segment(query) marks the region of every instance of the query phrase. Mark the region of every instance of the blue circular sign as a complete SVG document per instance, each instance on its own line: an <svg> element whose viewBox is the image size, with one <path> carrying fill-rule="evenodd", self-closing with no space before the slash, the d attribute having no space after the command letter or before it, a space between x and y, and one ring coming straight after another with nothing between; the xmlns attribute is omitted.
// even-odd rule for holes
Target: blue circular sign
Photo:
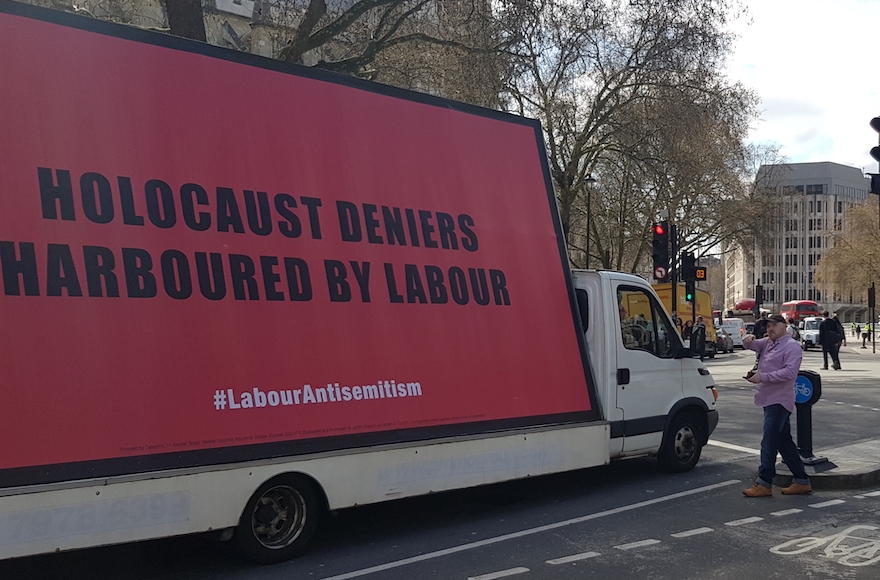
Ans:
<svg viewBox="0 0 880 580"><path fill-rule="evenodd" d="M809 401L813 394L814 387L812 382L806 377L802 376L798 376L795 383L796 403L803 404Z"/></svg>

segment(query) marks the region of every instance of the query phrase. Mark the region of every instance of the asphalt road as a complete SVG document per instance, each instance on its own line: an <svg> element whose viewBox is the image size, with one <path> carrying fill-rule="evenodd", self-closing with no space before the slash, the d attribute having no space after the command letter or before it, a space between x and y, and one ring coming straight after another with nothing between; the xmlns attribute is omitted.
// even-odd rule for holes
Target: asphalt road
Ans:
<svg viewBox="0 0 880 580"><path fill-rule="evenodd" d="M817 491L807 496L748 499L740 491L752 483L756 469L762 412L753 405L751 386L739 377L753 364L752 353L737 351L706 362L718 384L721 421L698 466L690 473L674 475L663 472L652 458L639 458L588 470L342 511L328 520L312 549L296 560L270 567L254 567L230 555L228 547L206 536L179 538L0 562L0 578L21 579L288 579L292 578L393 580L419 578L493 580L499 578L537 579L598 578L704 579L831 578L877 579L880 575L880 488L851 491ZM880 356L844 349L841 371L821 371L823 396L813 411L814 447L833 457L833 447L871 438L880 439ZM805 353L804 369L821 367L820 353Z"/></svg>

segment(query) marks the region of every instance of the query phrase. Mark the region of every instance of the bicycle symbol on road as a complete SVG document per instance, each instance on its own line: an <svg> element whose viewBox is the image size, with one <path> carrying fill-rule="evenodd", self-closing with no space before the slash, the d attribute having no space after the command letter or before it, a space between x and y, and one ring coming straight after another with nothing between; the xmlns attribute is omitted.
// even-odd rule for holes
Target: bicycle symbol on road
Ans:
<svg viewBox="0 0 880 580"><path fill-rule="evenodd" d="M770 549L770 552L780 555L794 555L804 553L827 544L823 556L827 558L837 558L838 563L848 566L866 566L880 561L880 537L875 538L850 535L858 531L873 531L880 530L880 527L864 525L857 525L846 529L839 533L824 537L807 537L791 540Z"/></svg>

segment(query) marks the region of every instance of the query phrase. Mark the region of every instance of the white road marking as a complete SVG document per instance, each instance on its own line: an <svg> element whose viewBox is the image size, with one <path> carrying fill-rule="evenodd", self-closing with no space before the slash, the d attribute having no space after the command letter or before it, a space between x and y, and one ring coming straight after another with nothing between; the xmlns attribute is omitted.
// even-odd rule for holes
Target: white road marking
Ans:
<svg viewBox="0 0 880 580"><path fill-rule="evenodd" d="M712 532L712 528L704 527L671 534L672 537L679 538L683 538L705 533Z"/></svg>
<svg viewBox="0 0 880 580"><path fill-rule="evenodd" d="M622 550L628 550L643 547L660 543L660 540L652 539L648 539L640 541L626 544L622 545L614 546L614 548Z"/></svg>
<svg viewBox="0 0 880 580"><path fill-rule="evenodd" d="M777 516L783 516L790 515L802 512L802 510L800 509L794 508L792 509L784 510L775 512L771 512L770 515Z"/></svg>
<svg viewBox="0 0 880 580"><path fill-rule="evenodd" d="M871 408L872 411L880 411L880 408Z"/></svg>
<svg viewBox="0 0 880 580"><path fill-rule="evenodd" d="M410 564L424 561L527 536L629 511L672 500L741 483L741 480L728 480L723 482L689 490L591 514L520 531L463 545L424 554L326 578L323 580L345 580L400 567Z"/></svg>
<svg viewBox="0 0 880 580"><path fill-rule="evenodd" d="M869 497L873 497L880 496L880 491L873 491L875 492L870 492L863 494L864 496Z"/></svg>
<svg viewBox="0 0 880 580"><path fill-rule="evenodd" d="M760 450L758 449L749 448L737 445L713 440L709 440L706 444L738 451L745 452L753 454L760 455Z"/></svg>
<svg viewBox="0 0 880 580"><path fill-rule="evenodd" d="M809 504L809 507L814 508L822 508L845 503L845 500L839 499L834 499L836 500L831 500L824 502L813 504Z"/></svg>
<svg viewBox="0 0 880 580"><path fill-rule="evenodd" d="M851 405L855 408L862 408L862 406L857 404L856 404Z"/></svg>
<svg viewBox="0 0 880 580"><path fill-rule="evenodd" d="M472 577L468 577L468 580L494 580L500 578L511 576L527 572L529 572L529 568L520 567Z"/></svg>
<svg viewBox="0 0 880 580"><path fill-rule="evenodd" d="M844 402L836 401L835 403L839 405L841 405L845 404Z"/></svg>
<svg viewBox="0 0 880 580"><path fill-rule="evenodd" d="M583 560L595 557L602 555L597 552L587 552L564 557L546 561L547 564L556 565L564 564Z"/></svg>
<svg viewBox="0 0 880 580"><path fill-rule="evenodd" d="M765 518L755 516L755 517L746 518L725 523L726 526L730 526L732 527L739 526L760 521L761 521Z"/></svg>

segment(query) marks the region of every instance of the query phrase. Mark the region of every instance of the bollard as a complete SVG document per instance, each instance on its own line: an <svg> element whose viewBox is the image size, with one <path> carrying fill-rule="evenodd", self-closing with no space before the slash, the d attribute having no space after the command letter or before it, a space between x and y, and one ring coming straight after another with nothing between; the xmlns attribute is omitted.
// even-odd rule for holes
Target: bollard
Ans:
<svg viewBox="0 0 880 580"><path fill-rule="evenodd" d="M800 370L795 384L797 419L797 444L800 455L805 465L815 465L827 462L827 458L814 456L812 448L812 423L811 412L812 406L821 398L821 378L818 372L808 370Z"/></svg>

